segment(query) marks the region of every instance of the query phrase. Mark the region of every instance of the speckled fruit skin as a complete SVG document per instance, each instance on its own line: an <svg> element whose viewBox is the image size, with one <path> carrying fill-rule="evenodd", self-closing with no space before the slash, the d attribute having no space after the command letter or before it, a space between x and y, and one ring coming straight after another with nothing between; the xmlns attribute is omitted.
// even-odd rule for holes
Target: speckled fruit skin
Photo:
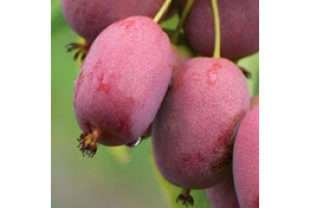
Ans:
<svg viewBox="0 0 310 208"><path fill-rule="evenodd" d="M233 138L232 137L236 125L249 109L249 92L244 76L237 66L232 62L226 59L220 58L221 59L200 57L190 59L184 62L174 75L172 84L153 123L152 134L153 151L155 160L157 167L163 176L170 182L183 188L192 189L206 189L216 184L223 178L231 164Z"/></svg>
<svg viewBox="0 0 310 208"><path fill-rule="evenodd" d="M240 207L234 186L232 170L231 166L229 174L222 180L219 183L212 187L205 190L206 196L208 201L211 208L238 208Z"/></svg>
<svg viewBox="0 0 310 208"><path fill-rule="evenodd" d="M232 59L237 59L254 53L259 50L259 0L218 0L219 13L220 17L221 39L221 57ZM195 0L195 1L185 23L185 33L190 43L195 50L202 55L210 57L213 55L214 45L214 21L212 3L210 0ZM182 0L183 6L185 5L186 0Z"/></svg>
<svg viewBox="0 0 310 208"><path fill-rule="evenodd" d="M168 37L156 23L148 17L134 16L117 22L106 28L96 39L92 45L89 52L84 61L75 84L74 97L74 104L75 114L79 125L84 133L91 133L95 129L99 130L99 135L98 142L102 144L111 146L125 144L133 142L146 131L153 120L167 90L172 73L173 67L173 55L171 45Z"/></svg>
<svg viewBox="0 0 310 208"><path fill-rule="evenodd" d="M98 0L61 0L61 4L64 17L67 22L74 31L82 37L91 42L95 39L100 32L109 25L117 21L128 17L137 15L146 16L153 18L161 7L164 1L164 0Z"/></svg>
<svg viewBox="0 0 310 208"><path fill-rule="evenodd" d="M259 208L259 105L257 105L245 116L241 123L237 133L234 145L233 154L233 174L235 187L239 202L241 208Z"/></svg>

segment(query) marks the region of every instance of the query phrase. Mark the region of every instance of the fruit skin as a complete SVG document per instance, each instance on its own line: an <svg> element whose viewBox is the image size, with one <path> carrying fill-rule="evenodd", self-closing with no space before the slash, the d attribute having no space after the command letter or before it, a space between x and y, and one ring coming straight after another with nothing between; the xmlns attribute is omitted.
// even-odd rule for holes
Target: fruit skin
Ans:
<svg viewBox="0 0 310 208"><path fill-rule="evenodd" d="M137 15L146 16L153 18L161 7L164 1L164 0L98 0L61 0L62 11L65 19L69 25L75 32L88 41L92 42L102 30L111 24L117 21L128 17Z"/></svg>
<svg viewBox="0 0 310 208"><path fill-rule="evenodd" d="M75 114L79 125L85 134L90 134L95 131L99 143L110 146L126 144L136 141L147 129L153 120L167 90L169 82L171 78L173 66L173 55L171 45L167 36L158 25L151 18L140 16L133 16L117 22L108 27L97 37L83 63L75 85L74 96L74 104Z"/></svg>
<svg viewBox="0 0 310 208"><path fill-rule="evenodd" d="M232 167L230 167L230 170L228 175L222 180L219 183L212 187L205 190L206 196L211 208L240 208L239 204L235 189L233 180Z"/></svg>
<svg viewBox="0 0 310 208"><path fill-rule="evenodd" d="M174 75L172 84L153 123L152 132L152 146L156 165L160 172L166 180L178 186L188 189L205 189L214 185L220 181L228 171L228 167L231 163L233 138L232 140L233 131L236 125L249 109L249 91L244 76L236 65L232 62L226 59L204 58L200 57L190 59L184 62Z"/></svg>
<svg viewBox="0 0 310 208"><path fill-rule="evenodd" d="M234 145L233 156L233 174L235 187L239 202L241 208L254 208L259 207L259 104L249 111L242 121L238 129Z"/></svg>
<svg viewBox="0 0 310 208"><path fill-rule="evenodd" d="M218 3L220 19L221 37L221 57L232 59L238 59L253 54L259 50L259 0L219 0ZM184 27L185 33L190 43L195 50L202 55L210 57L213 55L214 47L214 21L212 3L210 0L195 0L195 1L188 16ZM182 0L181 7L184 7L186 0Z"/></svg>

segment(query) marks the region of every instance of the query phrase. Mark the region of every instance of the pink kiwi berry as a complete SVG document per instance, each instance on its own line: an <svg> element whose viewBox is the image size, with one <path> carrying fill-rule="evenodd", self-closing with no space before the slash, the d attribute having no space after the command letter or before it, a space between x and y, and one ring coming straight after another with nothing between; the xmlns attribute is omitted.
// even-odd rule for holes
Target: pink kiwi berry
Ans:
<svg viewBox="0 0 310 208"><path fill-rule="evenodd" d="M259 208L259 105L256 105L253 109L248 112L240 124L239 128L237 132L233 150L233 175L235 187L240 206L242 208Z"/></svg>
<svg viewBox="0 0 310 208"><path fill-rule="evenodd" d="M232 172L232 168L229 169L231 169L228 175L217 184L205 190L206 196L208 201L211 208L240 208L234 185Z"/></svg>
<svg viewBox="0 0 310 208"><path fill-rule="evenodd" d="M256 52L259 50L259 0L219 0L218 3L220 20L221 44L221 56L230 59L238 59ZM214 42L215 35L214 30L214 18L212 4L211 0L195 0L187 18L184 28L186 36L192 47L199 53L204 56L213 56ZM187 0L186 0L181 1L183 8Z"/></svg>
<svg viewBox="0 0 310 208"><path fill-rule="evenodd" d="M227 59L221 58L214 58L199 57L186 60L174 74L172 85L169 89L160 109L153 123L152 134L153 151L156 165L162 175L170 182L184 189L182 194L178 197L183 201L187 201L191 204L192 200L187 190L194 189L206 189L218 183L229 171L232 160L233 136L235 127L245 115L249 108L250 95L245 78L237 65Z"/></svg>
<svg viewBox="0 0 310 208"><path fill-rule="evenodd" d="M111 146L127 144L132 145L146 131L153 120L158 110L167 90L172 73L173 67L173 54L171 45L168 36L162 31L161 27L150 18L142 16L134 16L116 22L105 29L96 39L90 48L89 52L84 61L75 84L74 95L74 108L77 121L83 133L79 139L82 152L92 156L96 150L96 142L104 145Z"/></svg>
<svg viewBox="0 0 310 208"><path fill-rule="evenodd" d="M78 34L89 42L93 42L94 40L104 28L117 21L128 17L136 15L147 16L153 18L161 7L164 1L164 0L121 0L61 0L61 4L64 17L67 22L72 29Z"/></svg>

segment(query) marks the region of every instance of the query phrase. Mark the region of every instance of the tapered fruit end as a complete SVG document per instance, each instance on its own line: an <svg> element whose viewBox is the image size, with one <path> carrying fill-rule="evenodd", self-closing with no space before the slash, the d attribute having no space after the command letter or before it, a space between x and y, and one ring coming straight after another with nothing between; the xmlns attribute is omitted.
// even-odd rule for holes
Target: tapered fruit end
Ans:
<svg viewBox="0 0 310 208"><path fill-rule="evenodd" d="M181 201L183 205L185 205L187 208L188 206L189 205L193 206L194 205L194 201L193 197L189 194L190 190L188 189L183 189L181 194L177 197L176 202L177 202Z"/></svg>
<svg viewBox="0 0 310 208"><path fill-rule="evenodd" d="M91 44L87 41L85 39L84 44L76 43L71 43L66 45L65 47L67 48L67 52L70 52L75 51L74 58L74 60L77 60L79 57L82 62L84 60L89 50Z"/></svg>
<svg viewBox="0 0 310 208"><path fill-rule="evenodd" d="M81 151L84 157L86 154L87 156L92 157L94 156L97 150L97 146L96 142L97 138L94 137L93 134L90 133L86 134L82 133L78 139L77 139L79 143L78 147Z"/></svg>

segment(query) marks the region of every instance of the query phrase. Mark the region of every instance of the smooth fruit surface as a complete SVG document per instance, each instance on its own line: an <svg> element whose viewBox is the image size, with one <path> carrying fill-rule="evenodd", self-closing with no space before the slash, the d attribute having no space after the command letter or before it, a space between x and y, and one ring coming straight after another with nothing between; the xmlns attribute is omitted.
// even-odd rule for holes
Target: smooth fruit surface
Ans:
<svg viewBox="0 0 310 208"><path fill-rule="evenodd" d="M206 196L211 208L239 208L238 198L237 198L233 180L232 169L231 167L229 174L222 180L219 183L212 187L205 190Z"/></svg>
<svg viewBox="0 0 310 208"><path fill-rule="evenodd" d="M219 0L218 3L220 19L221 53L221 57L232 59L237 59L254 53L259 50L259 0L237 0L233 1L229 0ZM214 29L214 21L212 3L210 0L195 0L187 18L184 29L185 29L185 34L193 48L202 55L210 57L213 55L215 34ZM186 0L182 0L183 6L185 5Z"/></svg>
<svg viewBox="0 0 310 208"><path fill-rule="evenodd" d="M162 30L158 24L148 17L134 16L117 22L106 28L98 37L92 45L89 52L84 61L75 84L74 99L74 104L75 114L79 125L85 134L91 134L95 133L99 143L106 145L118 145L132 143L145 132L153 120L167 90L171 77L173 66L173 55L171 46L168 37Z"/></svg>
<svg viewBox="0 0 310 208"><path fill-rule="evenodd" d="M119 20L132 16L136 15L147 16L151 18L155 18L154 17L162 5L165 0L103 0L61 0L62 10L65 18L67 22L74 31L82 37L91 42L93 41L102 30L111 24Z"/></svg>
<svg viewBox="0 0 310 208"><path fill-rule="evenodd" d="M233 156L233 170L234 182L239 202L241 208L259 208L259 104L250 111L248 113L242 121L239 127L236 137L234 145Z"/></svg>
<svg viewBox="0 0 310 208"><path fill-rule="evenodd" d="M184 62L178 70L174 73L172 84L153 123L152 133L153 151L156 164L162 175L169 181L178 186L189 189L205 189L219 182L227 172L228 167L231 163L233 138L232 138L235 126L243 117L249 109L249 91L244 76L236 65L232 62L226 59L204 58L193 58Z"/></svg>

